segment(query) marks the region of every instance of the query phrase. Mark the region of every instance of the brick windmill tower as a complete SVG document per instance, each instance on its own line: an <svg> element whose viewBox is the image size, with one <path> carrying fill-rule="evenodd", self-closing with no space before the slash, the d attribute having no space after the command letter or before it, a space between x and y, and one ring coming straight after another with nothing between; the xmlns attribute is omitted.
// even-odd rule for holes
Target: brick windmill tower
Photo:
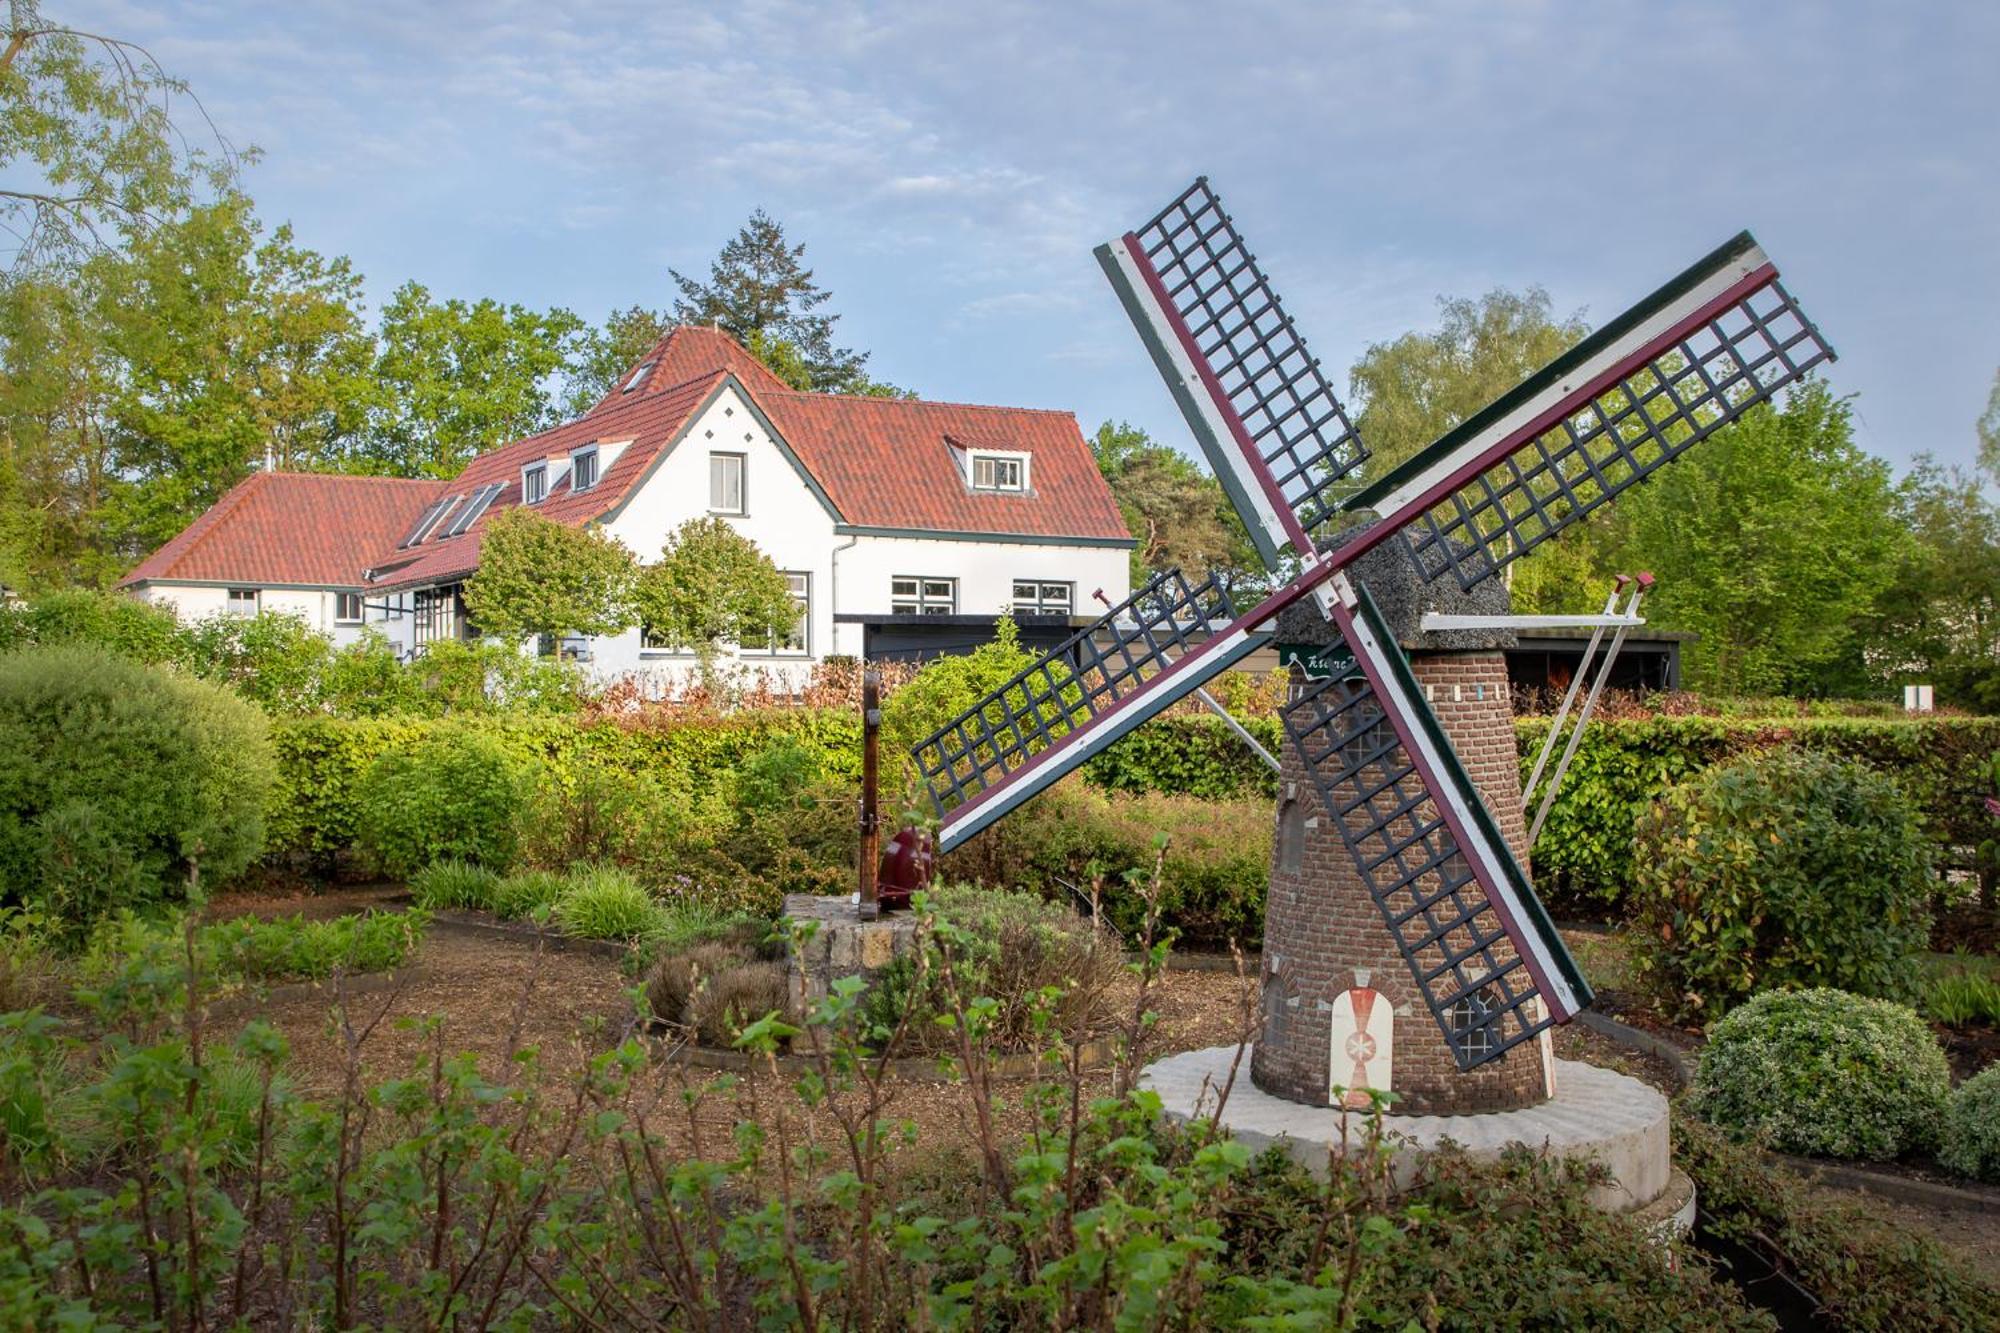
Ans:
<svg viewBox="0 0 2000 1333"><path fill-rule="evenodd" d="M1545 1033L1589 1004L1591 993L1529 884L1506 679L1497 637L1426 637L1423 611L1505 611L1500 569L1832 357L1750 234L1739 234L1414 457L1381 475L1259 266L1204 178L1136 230L1098 249L1097 257L1279 587L1239 614L1218 585L1167 572L914 748L939 820L938 851L950 850L1261 646L1275 641L1294 665L1264 954L1263 1021L1251 1072L1261 1090L1287 1103L1325 1107L1363 1086L1391 1091L1398 1110L1428 1114L1517 1108L1550 1095Z"/></svg>

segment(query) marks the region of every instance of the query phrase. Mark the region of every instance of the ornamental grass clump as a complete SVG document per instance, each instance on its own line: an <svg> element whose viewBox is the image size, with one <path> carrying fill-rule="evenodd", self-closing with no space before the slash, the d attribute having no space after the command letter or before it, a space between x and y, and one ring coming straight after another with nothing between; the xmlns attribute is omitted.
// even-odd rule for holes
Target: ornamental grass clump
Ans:
<svg viewBox="0 0 2000 1333"><path fill-rule="evenodd" d="M1951 1095L1938 1156L1940 1163L1953 1172L1973 1179L2000 1182L2000 1064L1995 1064L1962 1083Z"/></svg>
<svg viewBox="0 0 2000 1333"><path fill-rule="evenodd" d="M1950 1087L1947 1061L1930 1029L1915 1012L1899 1004L1823 988L1796 992L1769 992L1736 1009L1711 1026L1689 1099L1693 1110L1704 1119L1741 1137L1758 1137L1778 1151L1838 1158L1886 1159L1936 1144Z"/></svg>
<svg viewBox="0 0 2000 1333"><path fill-rule="evenodd" d="M661 909L648 890L624 870L609 866L593 866L573 873L552 908L556 924L567 936L612 940L636 940L651 934L660 926Z"/></svg>
<svg viewBox="0 0 2000 1333"><path fill-rule="evenodd" d="M431 911L455 909L466 910L493 910L500 880L490 869L456 859L447 859L424 867L411 876L410 884L413 900L418 907Z"/></svg>
<svg viewBox="0 0 2000 1333"><path fill-rule="evenodd" d="M1826 986L1900 1001L1914 998L1918 958L1928 942L1933 850L1912 806L1892 780L1862 764L1784 748L1717 766L1670 790L1637 824L1633 889L1635 960L1643 977L1678 1014L1713 1019L1759 990Z"/></svg>

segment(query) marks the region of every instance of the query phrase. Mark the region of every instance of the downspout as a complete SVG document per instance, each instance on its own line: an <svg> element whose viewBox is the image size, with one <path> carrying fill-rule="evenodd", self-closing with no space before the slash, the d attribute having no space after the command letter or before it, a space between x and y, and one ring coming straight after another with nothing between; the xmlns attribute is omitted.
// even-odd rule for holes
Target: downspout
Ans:
<svg viewBox="0 0 2000 1333"><path fill-rule="evenodd" d="M830 560L829 595L830 656L838 655L840 626L837 619L839 606L838 587L838 557L843 551L854 548L859 543L859 535L850 536L849 542L832 548Z"/></svg>

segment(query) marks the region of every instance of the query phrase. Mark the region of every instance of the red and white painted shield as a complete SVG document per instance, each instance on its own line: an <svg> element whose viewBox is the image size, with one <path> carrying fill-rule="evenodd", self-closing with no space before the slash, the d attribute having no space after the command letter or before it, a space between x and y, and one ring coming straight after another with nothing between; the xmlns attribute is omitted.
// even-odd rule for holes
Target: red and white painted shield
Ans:
<svg viewBox="0 0 2000 1333"><path fill-rule="evenodd" d="M1356 986L1335 997L1331 1009L1329 1100L1352 1109L1365 1109L1371 1104L1367 1090L1390 1091L1391 1085L1394 1011L1389 1000L1375 989Z"/></svg>

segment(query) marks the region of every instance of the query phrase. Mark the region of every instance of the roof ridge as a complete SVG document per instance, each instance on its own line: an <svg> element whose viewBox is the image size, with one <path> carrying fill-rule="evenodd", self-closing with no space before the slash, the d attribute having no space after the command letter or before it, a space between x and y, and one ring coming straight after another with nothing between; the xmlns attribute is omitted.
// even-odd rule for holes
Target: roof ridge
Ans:
<svg viewBox="0 0 2000 1333"><path fill-rule="evenodd" d="M928 406L1012 414L1021 413L1075 417L1074 411L1069 409L1024 407L922 398L907 398L867 394L837 393L792 389L783 390L784 396L822 401L846 401L923 407Z"/></svg>
<svg viewBox="0 0 2000 1333"><path fill-rule="evenodd" d="M297 478L366 482L390 482L412 484L435 485L442 484L439 479L424 477L406 477L382 474L337 472L285 469L258 469L250 477Z"/></svg>

